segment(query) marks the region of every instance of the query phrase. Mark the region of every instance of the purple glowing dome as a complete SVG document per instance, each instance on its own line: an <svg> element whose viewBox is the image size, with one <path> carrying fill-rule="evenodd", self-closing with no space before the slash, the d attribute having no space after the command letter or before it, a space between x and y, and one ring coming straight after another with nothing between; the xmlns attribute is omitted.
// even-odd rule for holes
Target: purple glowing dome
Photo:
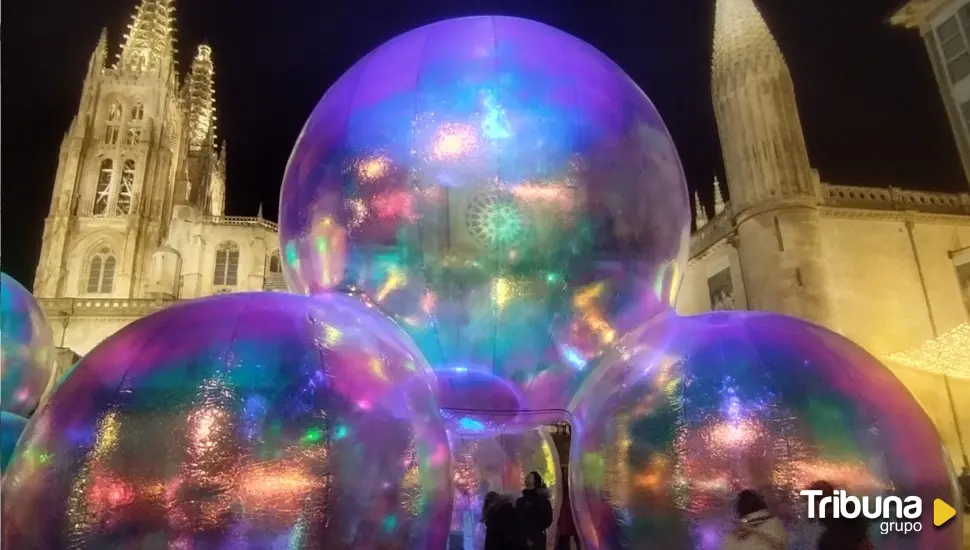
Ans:
<svg viewBox="0 0 970 550"><path fill-rule="evenodd" d="M127 547L255 548L364 546L397 549L439 549L444 546L451 509L450 451L434 393L434 377L409 338L378 310L347 296L307 297L268 292L219 296L179 304L127 325L88 353L29 423L3 480L2 543L5 548Z"/></svg>
<svg viewBox="0 0 970 550"><path fill-rule="evenodd" d="M327 92L309 118L293 150L281 191L280 235L288 284L296 292L311 293L354 288L364 291L411 334L434 368L484 370L515 383L526 393L528 409L563 409L590 362L621 333L614 321L630 307L646 318L669 306L683 268L690 220L685 180L672 139L653 104L616 64L587 43L544 24L512 17L484 16L449 20L418 28L386 42L354 65Z"/></svg>

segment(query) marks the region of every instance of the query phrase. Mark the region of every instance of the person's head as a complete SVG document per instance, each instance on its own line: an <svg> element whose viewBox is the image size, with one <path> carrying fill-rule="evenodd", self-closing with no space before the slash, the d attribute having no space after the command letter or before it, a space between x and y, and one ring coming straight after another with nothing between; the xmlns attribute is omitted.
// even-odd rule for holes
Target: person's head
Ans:
<svg viewBox="0 0 970 550"><path fill-rule="evenodd" d="M497 499L499 495L496 491L489 491L484 498L483 505L487 507Z"/></svg>
<svg viewBox="0 0 970 550"><path fill-rule="evenodd" d="M749 490L744 490L739 493L736 505L736 513L740 519L750 514L767 509L767 505L763 497L755 491Z"/></svg>
<svg viewBox="0 0 970 550"><path fill-rule="evenodd" d="M536 471L532 471L525 477L525 485L526 489L535 489L544 488L545 485L540 474Z"/></svg>

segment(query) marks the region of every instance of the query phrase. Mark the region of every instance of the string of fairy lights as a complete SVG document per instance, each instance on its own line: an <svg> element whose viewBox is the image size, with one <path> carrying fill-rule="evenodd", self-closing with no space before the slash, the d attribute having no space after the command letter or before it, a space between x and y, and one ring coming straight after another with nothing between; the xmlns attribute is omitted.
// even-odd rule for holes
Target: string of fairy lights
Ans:
<svg viewBox="0 0 970 550"><path fill-rule="evenodd" d="M891 354L886 358L892 364L950 377L970 379L970 324L963 323L934 339L928 341L912 349Z"/></svg>

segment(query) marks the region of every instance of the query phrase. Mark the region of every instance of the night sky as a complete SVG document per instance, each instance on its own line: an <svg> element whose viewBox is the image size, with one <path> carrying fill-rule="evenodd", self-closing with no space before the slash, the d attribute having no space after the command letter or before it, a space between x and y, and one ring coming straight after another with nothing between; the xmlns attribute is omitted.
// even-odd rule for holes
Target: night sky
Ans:
<svg viewBox="0 0 970 550"><path fill-rule="evenodd" d="M262 201L266 218L275 219L280 181L293 142L316 101L343 71L374 47L404 31L443 18L479 14L518 15L551 24L593 44L624 68L656 104L674 136L690 183L710 205L712 176L723 172L710 96L709 73L714 0L207 0L178 3L177 22L181 68L186 71L197 44L206 40L214 49L220 138L228 141L227 214L254 215ZM922 42L916 32L889 26L887 19L900 0L765 0L758 2L791 67L811 160L827 183L966 191L956 151ZM112 58L137 0L15 0L4 4L3 122L2 157L2 269L28 286L32 282L55 175L59 144L77 108L85 68L102 27L108 27Z"/></svg>

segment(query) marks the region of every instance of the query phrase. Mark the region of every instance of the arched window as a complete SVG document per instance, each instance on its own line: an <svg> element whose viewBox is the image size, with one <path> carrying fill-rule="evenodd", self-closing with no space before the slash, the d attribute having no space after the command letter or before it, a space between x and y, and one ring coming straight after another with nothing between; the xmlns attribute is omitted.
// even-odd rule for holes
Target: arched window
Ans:
<svg viewBox="0 0 970 550"><path fill-rule="evenodd" d="M274 251L271 255L269 263L269 272L272 274L277 274L281 273L281 264L279 251Z"/></svg>
<svg viewBox="0 0 970 550"><path fill-rule="evenodd" d="M136 164L134 160L129 159L124 162L121 177L118 196L116 202L116 215L127 215L130 211L132 203Z"/></svg>
<svg viewBox="0 0 970 550"><path fill-rule="evenodd" d="M107 212L110 193L112 174L113 176L113 161L110 159L105 159L101 161L95 193L94 202L92 213L95 215L103 215Z"/></svg>
<svg viewBox="0 0 970 550"><path fill-rule="evenodd" d="M132 106L131 111L131 118L130 116L132 122L141 122L144 118L144 106L142 102L137 102Z"/></svg>
<svg viewBox="0 0 970 550"><path fill-rule="evenodd" d="M214 278L214 286L235 286L237 283L237 275L239 255L239 248L234 242L228 241L219 245L216 254Z"/></svg>
<svg viewBox="0 0 970 550"><path fill-rule="evenodd" d="M107 122L120 122L122 114L122 104L119 102L113 102L108 106L107 117Z"/></svg>
<svg viewBox="0 0 970 550"><path fill-rule="evenodd" d="M141 136L141 129L134 127L129 127L126 134L125 143L125 147L131 147L136 145L139 143Z"/></svg>
<svg viewBox="0 0 970 550"><path fill-rule="evenodd" d="M91 258L89 262L88 275L86 287L86 292L90 294L104 294L111 293L113 289L113 282L116 264L115 258L108 247L102 247Z"/></svg>
<svg viewBox="0 0 970 550"><path fill-rule="evenodd" d="M105 130L104 144L109 145L117 145L120 132L120 122L122 117L123 107L120 102L113 102L108 106L106 119L107 123Z"/></svg>

